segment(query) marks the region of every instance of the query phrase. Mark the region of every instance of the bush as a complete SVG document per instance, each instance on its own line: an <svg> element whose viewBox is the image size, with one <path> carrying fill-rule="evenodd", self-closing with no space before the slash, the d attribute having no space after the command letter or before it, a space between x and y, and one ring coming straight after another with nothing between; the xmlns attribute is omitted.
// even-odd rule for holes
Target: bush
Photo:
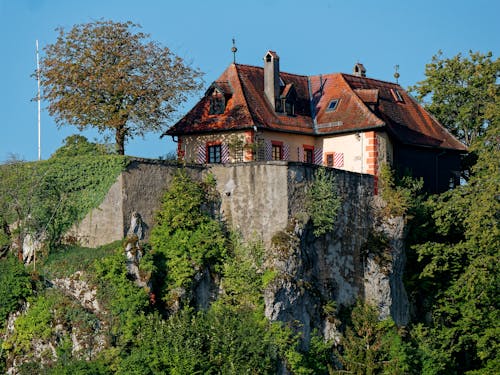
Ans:
<svg viewBox="0 0 500 375"><path fill-rule="evenodd" d="M24 265L13 256L10 256L4 259L0 259L0 328L2 328L8 315L19 307L20 303L32 294L32 289L30 277L26 271Z"/></svg>
<svg viewBox="0 0 500 375"><path fill-rule="evenodd" d="M311 183L307 192L307 210L312 221L314 235L318 237L325 234L333 229L337 214L341 206L341 200L337 193L337 188L334 177L327 172L325 168L320 168L315 171L313 180Z"/></svg>
<svg viewBox="0 0 500 375"><path fill-rule="evenodd" d="M213 270L220 265L226 254L226 239L220 223L211 218L208 212L204 212L203 208L209 206L207 197L209 192L205 189L203 184L191 180L184 171L180 171L174 178L162 201L162 205L156 219L156 224L152 230L150 240L156 259L163 258L165 262L164 267L166 277L164 285L168 294L167 300L173 297L177 298L175 290L182 289L187 290L190 286L195 275L204 269L209 269Z"/></svg>

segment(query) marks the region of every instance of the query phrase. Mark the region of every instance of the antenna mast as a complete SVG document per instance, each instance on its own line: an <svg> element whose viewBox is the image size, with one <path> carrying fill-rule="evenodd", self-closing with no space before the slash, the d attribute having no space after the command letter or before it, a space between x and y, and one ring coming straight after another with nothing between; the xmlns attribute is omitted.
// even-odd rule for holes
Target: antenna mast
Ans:
<svg viewBox="0 0 500 375"><path fill-rule="evenodd" d="M36 51L37 73L37 91L38 113L38 159L40 162L41 158L41 131L40 110L41 103L40 90L40 76L39 59L38 40L36 40Z"/></svg>

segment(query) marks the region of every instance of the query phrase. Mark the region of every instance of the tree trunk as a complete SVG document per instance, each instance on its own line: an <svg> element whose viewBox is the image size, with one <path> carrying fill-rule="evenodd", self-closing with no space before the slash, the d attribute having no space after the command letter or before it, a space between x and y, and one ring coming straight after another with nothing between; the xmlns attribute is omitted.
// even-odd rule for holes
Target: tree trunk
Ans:
<svg viewBox="0 0 500 375"><path fill-rule="evenodd" d="M124 155L124 144L125 140L126 130L124 125L120 126L116 129L115 137L116 147L117 154L122 155Z"/></svg>

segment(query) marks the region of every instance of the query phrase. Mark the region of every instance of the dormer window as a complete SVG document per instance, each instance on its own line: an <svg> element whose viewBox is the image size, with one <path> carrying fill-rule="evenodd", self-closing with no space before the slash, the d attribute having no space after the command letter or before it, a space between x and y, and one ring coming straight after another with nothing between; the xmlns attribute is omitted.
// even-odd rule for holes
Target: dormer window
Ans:
<svg viewBox="0 0 500 375"><path fill-rule="evenodd" d="M332 112L336 110L340 101L340 99L332 99L328 105L327 110L328 112Z"/></svg>
<svg viewBox="0 0 500 375"><path fill-rule="evenodd" d="M217 90L214 90L210 96L210 105L209 114L223 114L225 110L225 99L223 94Z"/></svg>
<svg viewBox="0 0 500 375"><path fill-rule="evenodd" d="M281 96L280 94L280 99L276 100L276 112L280 112L286 114L290 116L295 116L295 104L297 96L293 83L285 84L282 80L279 82L283 82L282 91Z"/></svg>

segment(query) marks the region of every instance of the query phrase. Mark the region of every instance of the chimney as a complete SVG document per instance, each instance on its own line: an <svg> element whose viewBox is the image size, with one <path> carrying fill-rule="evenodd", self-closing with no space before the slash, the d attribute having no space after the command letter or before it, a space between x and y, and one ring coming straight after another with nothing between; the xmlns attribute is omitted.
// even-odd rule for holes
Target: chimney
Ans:
<svg viewBox="0 0 500 375"><path fill-rule="evenodd" d="M353 75L360 77L366 77L366 69L360 62L356 63L353 69Z"/></svg>
<svg viewBox="0 0 500 375"><path fill-rule="evenodd" d="M276 110L276 100L279 99L280 91L279 61L279 56L273 51L268 51L264 57L264 90L265 94L269 101L273 109Z"/></svg>

